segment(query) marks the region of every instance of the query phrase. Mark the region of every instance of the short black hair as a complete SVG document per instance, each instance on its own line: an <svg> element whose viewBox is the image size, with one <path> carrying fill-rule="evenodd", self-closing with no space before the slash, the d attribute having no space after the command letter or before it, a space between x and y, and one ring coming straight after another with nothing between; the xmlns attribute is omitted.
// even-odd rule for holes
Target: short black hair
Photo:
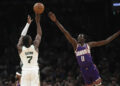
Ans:
<svg viewBox="0 0 120 86"><path fill-rule="evenodd" d="M29 47L29 43L30 37L31 36L27 35L23 37L23 45L27 47Z"/></svg>

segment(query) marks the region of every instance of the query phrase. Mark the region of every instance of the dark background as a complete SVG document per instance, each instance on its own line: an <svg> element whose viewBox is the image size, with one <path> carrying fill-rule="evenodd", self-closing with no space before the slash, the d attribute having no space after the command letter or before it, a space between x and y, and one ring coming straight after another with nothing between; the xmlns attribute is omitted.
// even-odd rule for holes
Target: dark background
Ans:
<svg viewBox="0 0 120 86"><path fill-rule="evenodd" d="M40 50L39 57L40 57L39 62L41 65L41 70L48 66L50 66L52 70L52 72L57 73L59 69L60 70L64 71L64 76L63 81L67 76L67 74L71 73L73 77L78 74L74 71L80 68L79 67L75 58L72 47L64 36L54 23L48 18L48 12L51 11L55 13L58 19L63 25L70 33L73 37L77 38L78 33L83 33L87 35L90 42L91 41L96 41L105 39L111 35L119 30L120 30L120 16L119 9L116 9L112 7L112 0L43 0L39 2L41 2L45 5L45 10L43 14L41 16L41 25L43 33L42 40L39 50ZM1 38L0 47L0 78L4 81L10 81L10 79L6 78L11 76L14 77L17 70L17 67L20 63L20 59L17 52L16 45L20 36L21 32L25 25L27 21L27 15L30 14L33 19L33 22L30 27L28 33L34 40L36 33L36 26L34 18L35 16L33 10L33 4L40 1L36 0L4 0L0 0L0 40ZM118 79L119 81L120 69L120 59L119 61L120 55L120 36L115 39L115 40L108 44L104 46L91 49L94 63L96 64L100 72L100 74L103 78L104 83L107 84L111 83L111 78L116 78L116 84ZM45 74L41 74L42 79L40 80L43 81L48 80L46 80L46 76ZM58 78L57 76L54 78ZM107 85L110 86L112 85Z"/></svg>

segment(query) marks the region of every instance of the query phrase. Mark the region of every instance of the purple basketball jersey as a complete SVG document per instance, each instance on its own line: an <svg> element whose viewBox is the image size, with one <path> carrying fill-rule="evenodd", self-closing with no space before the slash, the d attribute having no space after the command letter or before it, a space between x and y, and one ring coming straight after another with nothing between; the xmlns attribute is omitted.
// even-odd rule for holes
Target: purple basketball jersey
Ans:
<svg viewBox="0 0 120 86"><path fill-rule="evenodd" d="M78 43L77 48L75 52L78 63L80 67L81 72L85 82L85 84L90 84L94 82L95 81L100 78L99 73L97 70L97 69L94 65L93 60L92 62L92 57L90 52L90 48L88 44L84 44L83 46L80 46Z"/></svg>
<svg viewBox="0 0 120 86"><path fill-rule="evenodd" d="M88 45L89 44L85 44L82 46L81 47L78 43L77 48L75 52L79 66L82 68L84 67L88 67L88 66L93 64L92 57L91 56L90 49Z"/></svg>

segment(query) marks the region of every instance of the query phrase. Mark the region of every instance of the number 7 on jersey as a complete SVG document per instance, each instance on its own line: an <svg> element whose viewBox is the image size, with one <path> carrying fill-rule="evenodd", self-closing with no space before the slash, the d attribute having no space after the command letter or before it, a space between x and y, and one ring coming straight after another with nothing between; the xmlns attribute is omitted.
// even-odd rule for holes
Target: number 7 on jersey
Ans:
<svg viewBox="0 0 120 86"><path fill-rule="evenodd" d="M27 56L28 60L28 63L30 63L32 59L32 56Z"/></svg>

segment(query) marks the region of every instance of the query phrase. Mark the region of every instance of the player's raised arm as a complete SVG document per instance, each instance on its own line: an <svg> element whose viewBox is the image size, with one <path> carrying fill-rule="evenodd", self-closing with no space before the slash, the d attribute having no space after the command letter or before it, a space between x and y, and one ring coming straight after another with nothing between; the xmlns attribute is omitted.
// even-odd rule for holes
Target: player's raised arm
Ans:
<svg viewBox="0 0 120 86"><path fill-rule="evenodd" d="M74 49L75 50L76 50L77 44L77 42L70 34L60 23L56 18L55 14L51 12L50 11L48 15L49 17L58 27L64 34L65 36L72 45Z"/></svg>
<svg viewBox="0 0 120 86"><path fill-rule="evenodd" d="M104 45L109 43L113 40L120 35L120 31L117 32L113 34L113 35L109 37L105 40L100 41L96 42L90 42L88 43L90 47L95 47Z"/></svg>
<svg viewBox="0 0 120 86"><path fill-rule="evenodd" d="M34 41L34 45L36 49L38 48L41 41L42 32L40 24L40 15L38 14L37 13L35 18L36 22L37 28L37 33L36 37Z"/></svg>
<svg viewBox="0 0 120 86"><path fill-rule="evenodd" d="M28 29L32 21L32 20L30 16L31 15L28 15L27 20L27 22L24 28L21 33L21 37L20 37L18 42L17 47L19 54L22 50L23 41L22 43L23 36L24 37L27 33Z"/></svg>

